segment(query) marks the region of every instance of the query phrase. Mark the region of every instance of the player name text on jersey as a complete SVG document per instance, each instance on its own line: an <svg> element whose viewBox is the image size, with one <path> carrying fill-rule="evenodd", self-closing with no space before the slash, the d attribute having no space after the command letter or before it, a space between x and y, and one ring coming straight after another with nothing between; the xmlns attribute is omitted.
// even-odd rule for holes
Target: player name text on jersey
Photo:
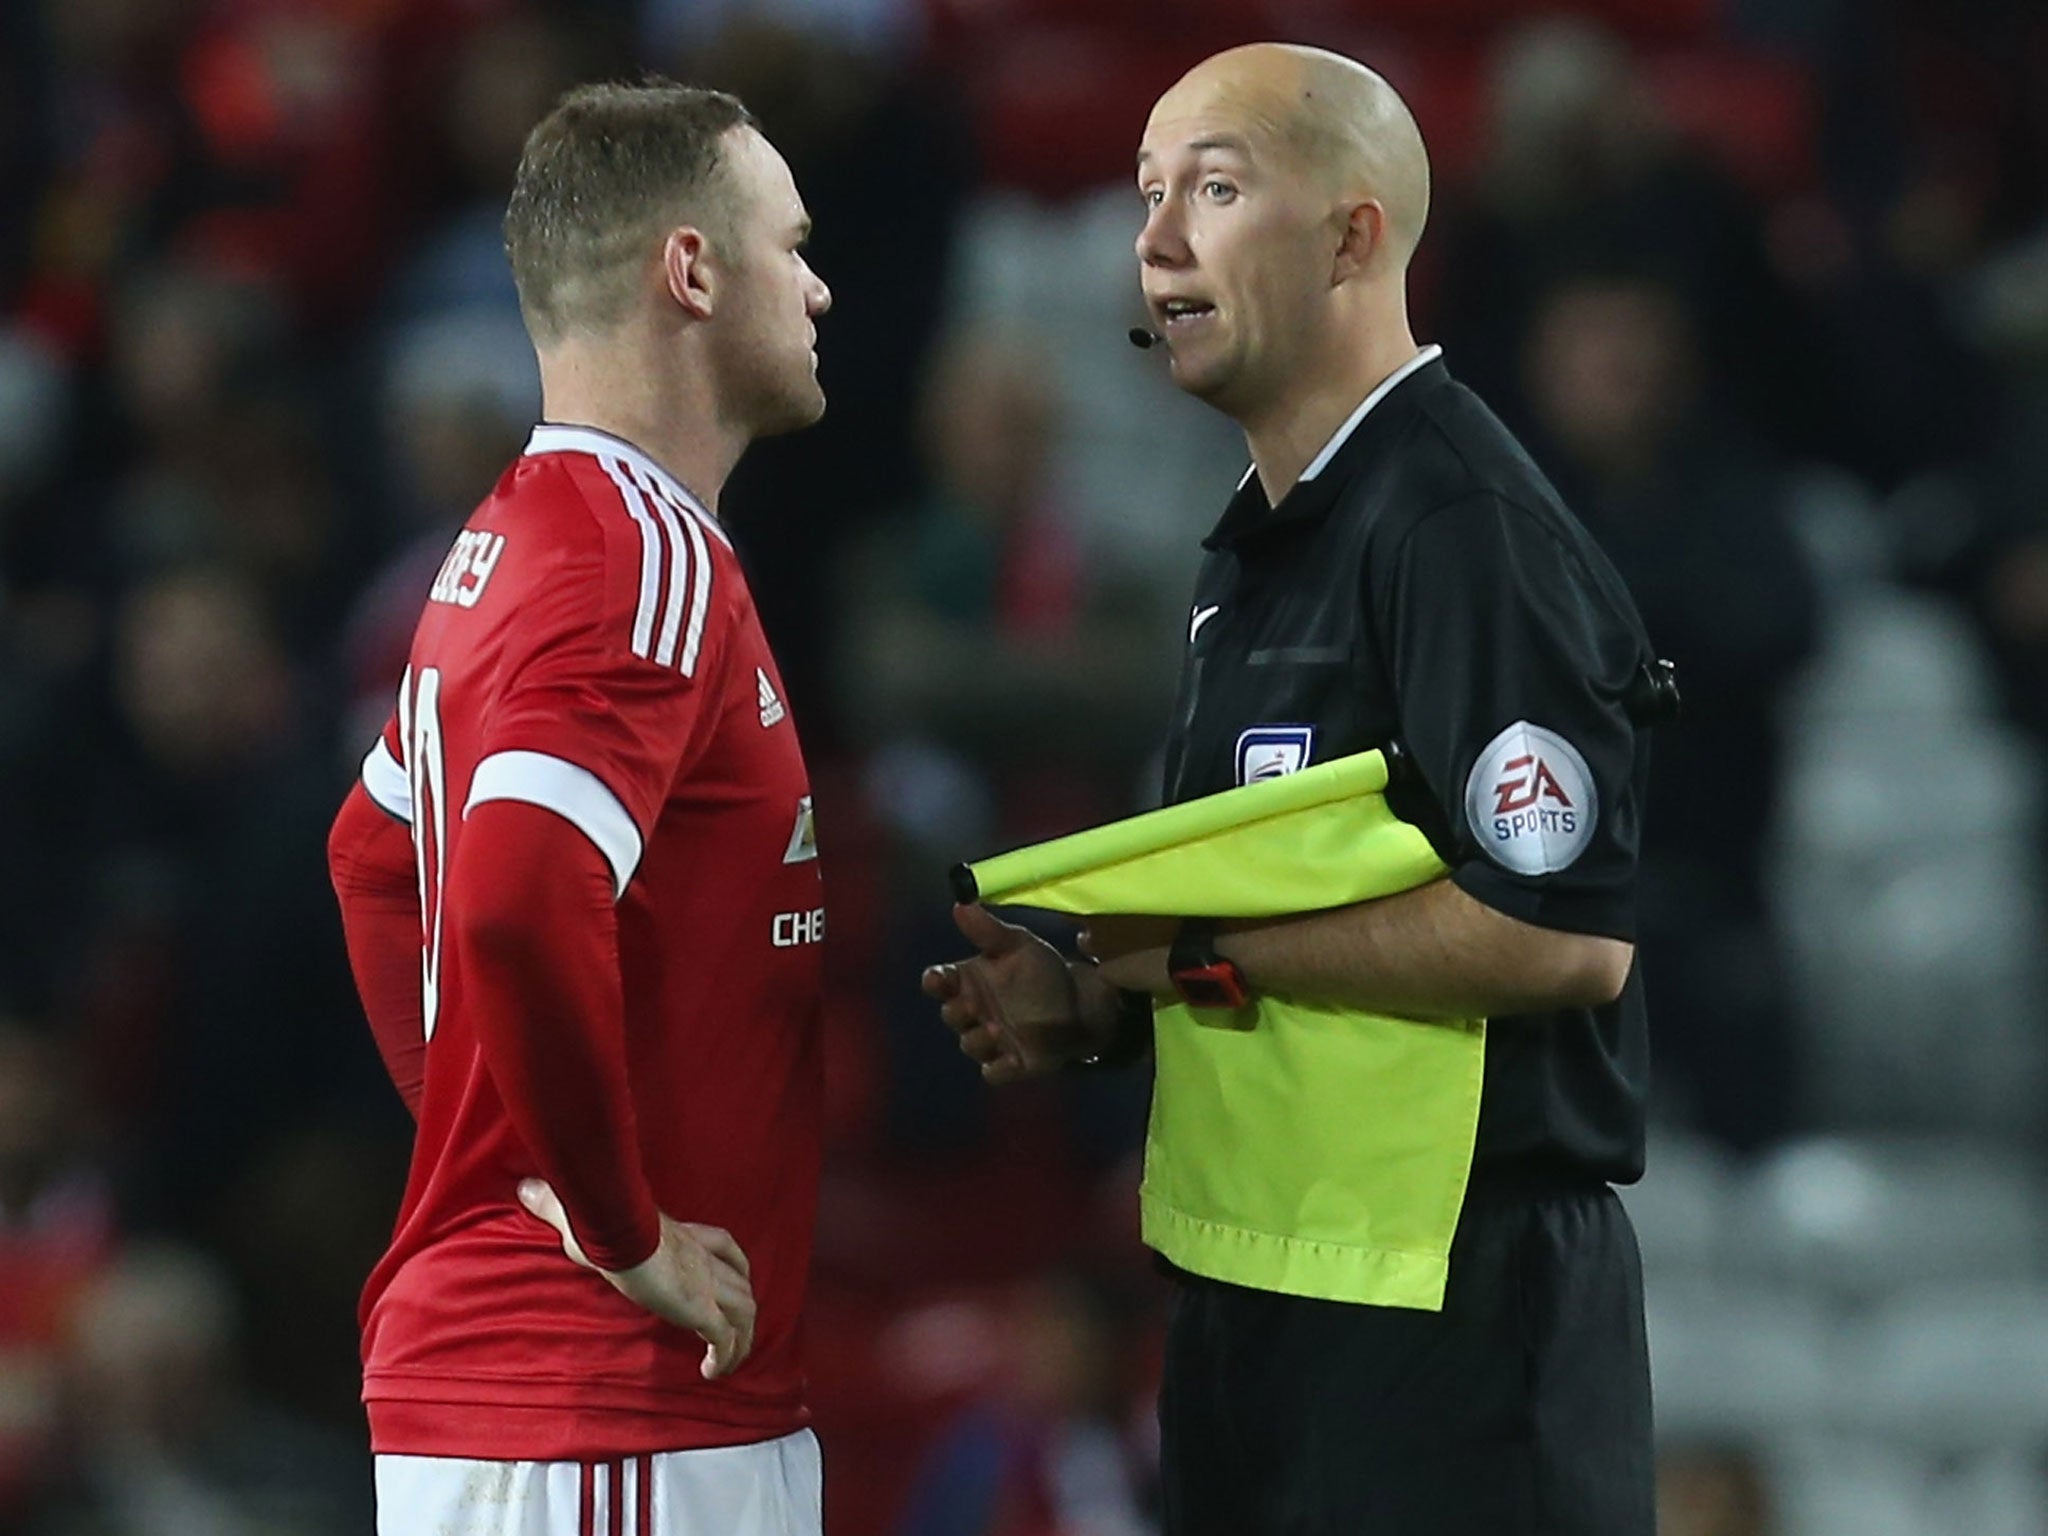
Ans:
<svg viewBox="0 0 2048 1536"><path fill-rule="evenodd" d="M458 535L437 576L429 595L431 601L454 604L466 608L475 608L508 543L505 534L466 530Z"/></svg>

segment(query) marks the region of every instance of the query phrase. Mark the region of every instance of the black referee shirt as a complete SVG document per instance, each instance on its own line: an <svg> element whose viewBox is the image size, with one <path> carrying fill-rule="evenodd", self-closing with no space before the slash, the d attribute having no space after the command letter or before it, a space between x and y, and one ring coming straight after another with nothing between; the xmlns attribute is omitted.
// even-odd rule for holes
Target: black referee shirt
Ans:
<svg viewBox="0 0 2048 1536"><path fill-rule="evenodd" d="M1391 802L1426 833L1461 888L1481 902L1532 925L1630 940L1648 746L1627 705L1650 648L1624 583L1511 433L1429 350L1381 388L1276 508L1249 474L1205 544L1165 765L1170 803L1394 742L1408 755ZM1490 1021L1476 1160L1480 1172L1630 1181L1642 1173L1647 1047L1642 984L1636 974L1613 1005Z"/></svg>

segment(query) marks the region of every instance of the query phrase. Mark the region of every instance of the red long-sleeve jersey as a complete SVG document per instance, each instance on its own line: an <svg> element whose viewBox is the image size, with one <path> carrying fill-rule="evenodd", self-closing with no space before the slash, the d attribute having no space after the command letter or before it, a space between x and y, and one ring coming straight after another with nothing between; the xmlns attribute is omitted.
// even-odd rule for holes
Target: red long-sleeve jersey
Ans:
<svg viewBox="0 0 2048 1536"><path fill-rule="evenodd" d="M806 768L742 571L715 519L643 452L595 429L543 425L457 538L420 620L397 707L330 839L331 864L364 1005L393 1078L419 1118L415 1152L395 1235L363 1295L365 1398L377 1452L525 1460L575 1459L739 1443L786 1434L807 1422L797 1345L820 1157L819 997L823 910ZM585 1251L607 1269L638 1263L654 1249L657 1212L729 1228L749 1257L758 1315L753 1355L731 1378L702 1379L703 1340L645 1312L563 1254L557 1234L517 1205L516 1184L532 1174L554 1182Z"/></svg>

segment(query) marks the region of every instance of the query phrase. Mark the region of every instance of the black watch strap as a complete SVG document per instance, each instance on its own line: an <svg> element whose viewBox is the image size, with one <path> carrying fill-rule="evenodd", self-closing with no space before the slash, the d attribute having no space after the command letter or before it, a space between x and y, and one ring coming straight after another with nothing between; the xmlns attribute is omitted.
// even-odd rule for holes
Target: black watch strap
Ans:
<svg viewBox="0 0 2048 1536"><path fill-rule="evenodd" d="M1213 918L1193 917L1183 920L1169 949L1168 970L1178 993L1191 1006L1201 1008L1239 1008L1249 1001L1250 991L1240 967L1219 953L1215 944L1217 925Z"/></svg>
<svg viewBox="0 0 2048 1536"><path fill-rule="evenodd" d="M1076 1060L1072 1065L1083 1070L1116 1070L1134 1065L1151 1051L1153 1039L1153 998L1146 992L1118 989L1116 1017L1112 1036L1105 1047L1094 1055Z"/></svg>
<svg viewBox="0 0 2048 1536"><path fill-rule="evenodd" d="M1181 922L1172 941L1169 952L1169 971L1175 974L1205 968L1220 962L1222 958L1215 946L1216 924L1212 918L1188 917Z"/></svg>

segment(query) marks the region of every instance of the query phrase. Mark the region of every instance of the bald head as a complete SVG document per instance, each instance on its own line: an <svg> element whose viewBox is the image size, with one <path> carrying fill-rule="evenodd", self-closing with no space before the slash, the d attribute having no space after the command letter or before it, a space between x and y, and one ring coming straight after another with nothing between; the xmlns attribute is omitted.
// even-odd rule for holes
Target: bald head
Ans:
<svg viewBox="0 0 2048 1536"><path fill-rule="evenodd" d="M1430 176L1426 150L1413 116L1394 88L1376 72L1342 55L1306 46L1264 43L1234 48L1210 57L1184 75L1155 105L1145 138L1177 119L1235 119L1248 139L1278 150L1334 197L1377 200L1385 211L1388 252L1404 267L1420 241L1430 202Z"/></svg>

